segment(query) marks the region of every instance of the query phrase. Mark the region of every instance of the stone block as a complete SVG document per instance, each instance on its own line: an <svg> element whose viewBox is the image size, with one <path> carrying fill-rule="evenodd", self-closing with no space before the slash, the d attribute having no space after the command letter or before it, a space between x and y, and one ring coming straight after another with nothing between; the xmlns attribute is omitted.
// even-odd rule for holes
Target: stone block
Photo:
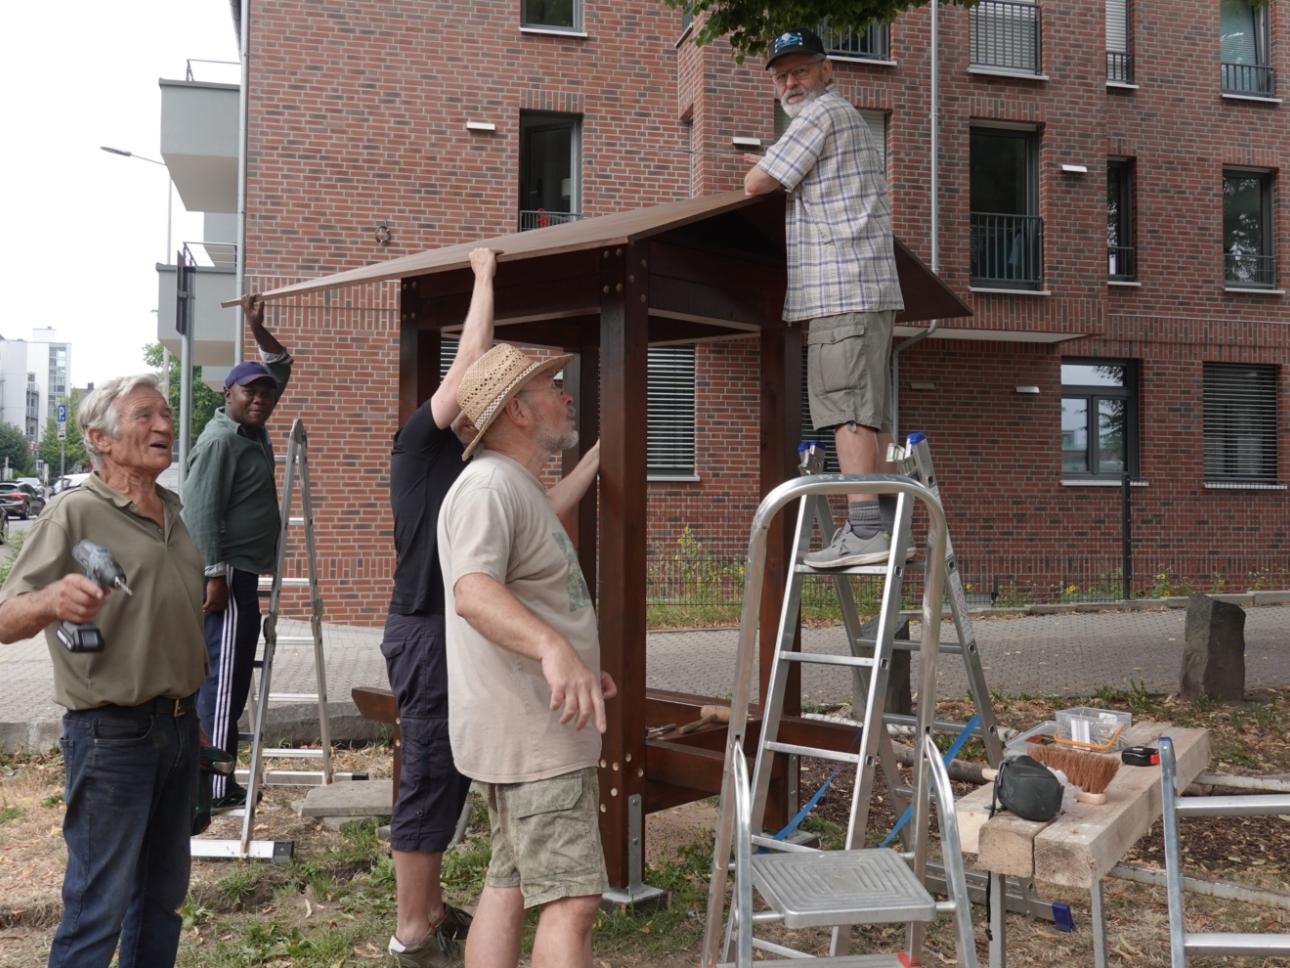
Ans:
<svg viewBox="0 0 1290 968"><path fill-rule="evenodd" d="M1185 625L1185 642L1181 682L1181 694L1189 698L1204 695L1220 701L1239 701L1243 699L1245 680L1245 642L1244 637L1245 611L1240 606L1202 594L1193 594L1188 601Z"/></svg>

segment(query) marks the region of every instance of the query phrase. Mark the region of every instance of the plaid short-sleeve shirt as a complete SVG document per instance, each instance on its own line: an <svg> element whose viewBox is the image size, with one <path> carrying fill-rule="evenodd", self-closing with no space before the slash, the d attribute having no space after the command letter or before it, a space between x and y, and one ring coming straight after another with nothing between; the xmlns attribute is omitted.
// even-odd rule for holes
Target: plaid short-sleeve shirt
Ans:
<svg viewBox="0 0 1290 968"><path fill-rule="evenodd" d="M903 304L896 270L890 212L880 155L862 115L831 86L806 105L758 165L786 188L787 289L783 316L786 321L799 321L845 313L903 309Z"/></svg>

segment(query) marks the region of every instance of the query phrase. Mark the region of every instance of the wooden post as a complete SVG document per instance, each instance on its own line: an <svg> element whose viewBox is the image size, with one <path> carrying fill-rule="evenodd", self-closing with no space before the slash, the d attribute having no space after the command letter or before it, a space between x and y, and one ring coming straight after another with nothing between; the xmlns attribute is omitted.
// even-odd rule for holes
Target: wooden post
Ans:
<svg viewBox="0 0 1290 968"><path fill-rule="evenodd" d="M647 266L645 245L631 244L601 250L600 414L601 466L599 499L600 593L598 607L602 668L615 679L619 697L609 703L608 730L603 739L600 777L602 836L611 887L622 890L639 878L644 848L643 821L632 838L628 798L638 797L638 816L643 820L644 769L646 474L646 369L648 346Z"/></svg>
<svg viewBox="0 0 1290 968"><path fill-rule="evenodd" d="M422 302L418 292L423 283L428 286L428 281L414 278L403 280L400 293L399 396L399 408L398 423L401 428L412 415L418 406L433 395L439 384L439 361L441 338L439 331L421 328Z"/></svg>
<svg viewBox="0 0 1290 968"><path fill-rule="evenodd" d="M583 349L566 368L564 375L564 388L573 397L577 413L579 436L578 448L565 452L562 461L562 472L568 475L586 452L600 437L599 361L596 353ZM575 516L573 538L585 579L594 599L599 600L597 558L597 519L598 507L597 488L592 487L579 505Z"/></svg>

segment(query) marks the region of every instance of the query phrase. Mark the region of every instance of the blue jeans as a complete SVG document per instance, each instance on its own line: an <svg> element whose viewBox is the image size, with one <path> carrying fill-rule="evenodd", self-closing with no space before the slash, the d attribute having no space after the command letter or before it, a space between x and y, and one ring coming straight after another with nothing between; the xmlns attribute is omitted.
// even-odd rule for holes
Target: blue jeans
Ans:
<svg viewBox="0 0 1290 968"><path fill-rule="evenodd" d="M64 911L50 951L49 968L107 968L120 939L119 968L153 968L174 965L181 929L180 907L187 893L190 867L190 837L199 758L197 717L192 710L176 719L162 700L137 708L108 707L65 714L61 744L66 766L64 838L69 858L62 889Z"/></svg>

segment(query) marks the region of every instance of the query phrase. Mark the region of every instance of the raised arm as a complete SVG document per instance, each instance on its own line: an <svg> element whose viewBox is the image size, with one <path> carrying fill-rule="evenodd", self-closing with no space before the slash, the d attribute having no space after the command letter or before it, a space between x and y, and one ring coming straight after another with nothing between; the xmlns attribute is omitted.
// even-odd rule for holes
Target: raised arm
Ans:
<svg viewBox="0 0 1290 968"><path fill-rule="evenodd" d="M567 520L597 477L599 465L599 439L595 444L586 452L572 471L549 489L547 495L550 505L568 531L572 531L571 521Z"/></svg>
<svg viewBox="0 0 1290 968"><path fill-rule="evenodd" d="M271 356L288 352L285 348L265 326L265 306L263 298L258 294L249 294L241 298L245 321L249 326L258 347L264 354Z"/></svg>
<svg viewBox="0 0 1290 968"><path fill-rule="evenodd" d="M597 731L604 733L607 727L604 705L606 696L601 679L584 664L566 639L532 613L500 582L485 573L473 572L461 576L454 585L454 608L459 615L489 641L506 650L539 663L544 677L552 692L550 709L564 708L559 722L566 724L572 720L576 729L581 730L593 717ZM608 681L608 696L614 695L612 681Z"/></svg>
<svg viewBox="0 0 1290 968"><path fill-rule="evenodd" d="M449 427L460 411L456 401L456 392L465 370L489 349L493 340L494 300L493 282L496 269L496 252L485 247L478 247L470 252L470 260L475 279L471 300L454 362L430 401L431 412L436 425L441 429Z"/></svg>

